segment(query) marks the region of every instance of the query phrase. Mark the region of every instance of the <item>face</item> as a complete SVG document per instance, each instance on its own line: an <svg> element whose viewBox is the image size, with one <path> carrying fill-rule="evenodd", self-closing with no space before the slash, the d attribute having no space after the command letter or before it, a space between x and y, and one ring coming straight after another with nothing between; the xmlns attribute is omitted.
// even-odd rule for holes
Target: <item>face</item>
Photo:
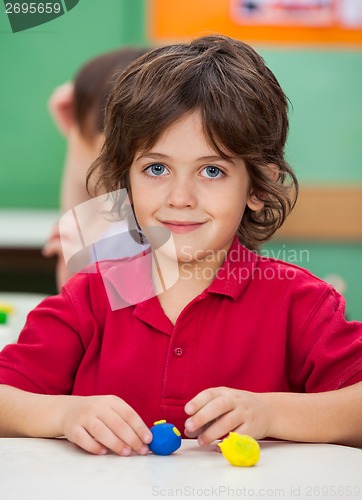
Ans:
<svg viewBox="0 0 362 500"><path fill-rule="evenodd" d="M246 205L255 210L262 208L262 202L251 199L249 178L244 161L240 158L222 159L208 143L203 131L200 113L196 111L185 116L167 129L150 150L138 152L135 157L130 169L130 183L135 213L139 224L142 228L153 227L163 227L171 232L175 243L178 260L188 262L211 254L228 250L240 224Z"/></svg>

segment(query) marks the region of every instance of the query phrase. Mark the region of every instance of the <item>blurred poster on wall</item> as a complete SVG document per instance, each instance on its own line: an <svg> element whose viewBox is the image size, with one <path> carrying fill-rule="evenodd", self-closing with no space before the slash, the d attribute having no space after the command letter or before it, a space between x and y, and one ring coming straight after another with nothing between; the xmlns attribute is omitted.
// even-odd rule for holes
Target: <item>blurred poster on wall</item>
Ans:
<svg viewBox="0 0 362 500"><path fill-rule="evenodd" d="M362 0L231 0L231 15L236 22L243 24L254 24L287 26L290 25L331 27L335 25L345 26L345 28L362 26Z"/></svg>
<svg viewBox="0 0 362 500"><path fill-rule="evenodd" d="M255 23L269 25L286 25L295 24L307 26L324 26L333 24L335 12L335 2L332 0L233 0L231 3L231 9L232 15L237 22L246 23Z"/></svg>
<svg viewBox="0 0 362 500"><path fill-rule="evenodd" d="M214 32L222 33L254 43L260 42L290 44L346 45L360 49L362 45L362 0L196 0L148 0L149 35L151 40L162 43L166 41L178 39L187 39L204 34Z"/></svg>
<svg viewBox="0 0 362 500"><path fill-rule="evenodd" d="M341 21L345 26L353 28L353 27L357 27L362 28L362 0L340 0L340 17Z"/></svg>

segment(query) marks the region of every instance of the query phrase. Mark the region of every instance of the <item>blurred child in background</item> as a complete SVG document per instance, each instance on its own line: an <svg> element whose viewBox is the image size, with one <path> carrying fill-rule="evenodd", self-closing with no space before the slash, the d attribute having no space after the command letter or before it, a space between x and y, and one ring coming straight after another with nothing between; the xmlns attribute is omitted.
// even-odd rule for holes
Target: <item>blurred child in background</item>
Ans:
<svg viewBox="0 0 362 500"><path fill-rule="evenodd" d="M129 47L103 54L94 58L81 67L75 77L73 82L67 82L57 87L53 92L49 100L49 109L55 123L67 141L67 149L64 167L60 197L60 207L63 214L74 207L88 200L90 196L86 188L86 175L90 166L99 154L104 141L103 131L104 113L108 97L115 79L131 62L146 52L146 49ZM59 233L57 224L43 249L43 254L48 257L56 255L58 259L56 273L57 287L60 288L72 274L64 262Z"/></svg>

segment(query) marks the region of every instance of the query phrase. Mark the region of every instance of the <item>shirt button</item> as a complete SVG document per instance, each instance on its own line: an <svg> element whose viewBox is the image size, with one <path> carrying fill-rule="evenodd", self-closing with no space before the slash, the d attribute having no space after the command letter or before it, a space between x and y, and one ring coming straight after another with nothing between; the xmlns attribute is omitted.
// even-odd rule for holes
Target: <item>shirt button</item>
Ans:
<svg viewBox="0 0 362 500"><path fill-rule="evenodd" d="M175 357L182 357L184 353L184 350L180 347L176 347L173 349L173 353Z"/></svg>

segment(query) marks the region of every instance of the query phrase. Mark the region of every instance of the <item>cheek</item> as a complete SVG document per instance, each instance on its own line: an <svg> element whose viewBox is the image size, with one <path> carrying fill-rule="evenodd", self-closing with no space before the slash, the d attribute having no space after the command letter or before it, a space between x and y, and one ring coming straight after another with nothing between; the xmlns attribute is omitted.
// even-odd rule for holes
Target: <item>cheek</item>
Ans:
<svg viewBox="0 0 362 500"><path fill-rule="evenodd" d="M227 196L224 195L221 199L213 200L213 205L218 214L218 219L225 221L225 223L231 225L239 222L240 221L245 210L246 204L246 195L245 190L238 189L230 190Z"/></svg>
<svg viewBox="0 0 362 500"><path fill-rule="evenodd" d="M141 200L142 199L138 200L136 195L133 198L133 209L136 217L139 223L142 225L142 223L145 217L145 209L144 205Z"/></svg>
<svg viewBox="0 0 362 500"><path fill-rule="evenodd" d="M149 222L149 220L155 210L154 205L151 198L147 192L143 193L140 191L135 192L137 193L133 193L133 206L134 212L138 221L140 225L147 225Z"/></svg>

